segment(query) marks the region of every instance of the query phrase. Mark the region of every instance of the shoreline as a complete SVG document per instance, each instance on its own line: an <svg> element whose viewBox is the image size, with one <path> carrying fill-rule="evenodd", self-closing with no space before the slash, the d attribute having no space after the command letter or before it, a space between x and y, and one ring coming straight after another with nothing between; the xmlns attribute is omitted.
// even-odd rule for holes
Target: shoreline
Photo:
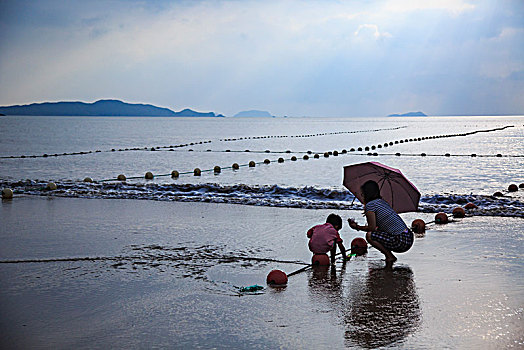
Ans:
<svg viewBox="0 0 524 350"><path fill-rule="evenodd" d="M306 348L333 346L368 348L378 346L416 348L434 347L471 348L495 348L524 345L523 329L524 279L521 255L524 221L518 218L488 217L471 217L446 225L432 226L424 236L418 236L412 249L402 254L391 272L385 272L381 253L371 248L366 256L354 258L345 265L338 261L334 270L310 270L291 277L286 288L275 289L265 286L266 273L276 268L290 273L301 266L290 262L262 261L250 258L308 262L310 258L305 233L309 227L323 221L330 212L363 221L359 211L321 209L313 210L206 203L163 202L158 201L81 199L28 196L0 204L2 259L41 259L87 257L108 257L116 260L30 262L19 264L0 264L1 345L16 348L38 347L117 348L157 347ZM265 287L259 295L239 295L236 287L256 284ZM346 249L357 234L345 225L341 231ZM427 214L421 212L401 216L407 221Z"/></svg>

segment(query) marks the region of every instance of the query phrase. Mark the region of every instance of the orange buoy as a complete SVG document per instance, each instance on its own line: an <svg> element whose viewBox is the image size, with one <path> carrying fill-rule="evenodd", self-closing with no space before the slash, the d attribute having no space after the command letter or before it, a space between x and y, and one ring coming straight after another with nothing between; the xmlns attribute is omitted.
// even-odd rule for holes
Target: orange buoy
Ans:
<svg viewBox="0 0 524 350"><path fill-rule="evenodd" d="M515 184L511 184L510 186L509 184L508 191L510 192L514 192L518 191L518 186Z"/></svg>
<svg viewBox="0 0 524 350"><path fill-rule="evenodd" d="M354 239L353 239L351 243L351 252L352 254L356 254L358 256L363 255L367 253L367 242L364 238L358 237Z"/></svg>
<svg viewBox="0 0 524 350"><path fill-rule="evenodd" d="M500 192L498 191L494 193L493 196L497 197L501 197L504 195Z"/></svg>
<svg viewBox="0 0 524 350"><path fill-rule="evenodd" d="M447 214L441 212L437 214L436 213L435 219L435 223L438 224L447 224L449 221Z"/></svg>
<svg viewBox="0 0 524 350"><path fill-rule="evenodd" d="M238 170L239 168L239 167L238 163L233 163L232 165L232 169Z"/></svg>
<svg viewBox="0 0 524 350"><path fill-rule="evenodd" d="M264 164L270 164L271 161L268 159L264 159Z"/></svg>
<svg viewBox="0 0 524 350"><path fill-rule="evenodd" d="M253 161L250 161L249 163L249 167L255 167L256 165L257 164Z"/></svg>
<svg viewBox="0 0 524 350"><path fill-rule="evenodd" d="M280 157L279 159L278 157L278 163L283 163L284 162L284 158Z"/></svg>
<svg viewBox="0 0 524 350"><path fill-rule="evenodd" d="M153 179L154 177L155 176L151 173L153 172L146 172L145 177L145 179Z"/></svg>
<svg viewBox="0 0 524 350"><path fill-rule="evenodd" d="M308 160L309 158L309 157L307 154L303 156L303 160Z"/></svg>
<svg viewBox="0 0 524 350"><path fill-rule="evenodd" d="M268 285L283 285L287 284L288 278L286 274L283 271L279 270L272 270L268 275L266 281Z"/></svg>
<svg viewBox="0 0 524 350"><path fill-rule="evenodd" d="M464 208L469 210L470 209L475 209L479 207L473 203L470 202L468 203L464 206Z"/></svg>
<svg viewBox="0 0 524 350"><path fill-rule="evenodd" d="M217 165L217 166L214 167L214 173L216 174L221 173L221 167Z"/></svg>
<svg viewBox="0 0 524 350"><path fill-rule="evenodd" d="M194 171L194 176L201 176L201 169L197 168L195 168Z"/></svg>
<svg viewBox="0 0 524 350"><path fill-rule="evenodd" d="M418 233L424 233L425 231L425 226L426 228L425 222L421 219L415 219L412 223L411 227L413 232Z"/></svg>
<svg viewBox="0 0 524 350"><path fill-rule="evenodd" d="M465 216L465 210L461 207L457 207L453 209L452 213L453 217L458 218L464 218Z"/></svg>
<svg viewBox="0 0 524 350"><path fill-rule="evenodd" d="M519 188L524 188L524 183L520 183L522 184L519 184Z"/></svg>
<svg viewBox="0 0 524 350"><path fill-rule="evenodd" d="M327 254L314 254L312 258L312 265L321 266L326 266L330 265L330 260Z"/></svg>
<svg viewBox="0 0 524 350"><path fill-rule="evenodd" d="M172 178L178 178L180 174L179 173L177 170L173 170L171 174Z"/></svg>
<svg viewBox="0 0 524 350"><path fill-rule="evenodd" d="M122 174L120 174L117 176L117 180L122 181L126 181L126 176Z"/></svg>

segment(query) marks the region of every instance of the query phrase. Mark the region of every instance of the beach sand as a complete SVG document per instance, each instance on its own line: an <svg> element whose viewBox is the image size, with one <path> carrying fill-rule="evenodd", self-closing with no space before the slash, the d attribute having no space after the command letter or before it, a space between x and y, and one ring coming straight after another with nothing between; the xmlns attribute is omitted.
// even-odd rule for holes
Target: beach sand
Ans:
<svg viewBox="0 0 524 350"><path fill-rule="evenodd" d="M288 273L300 269L311 258L305 233L309 227L322 222L331 211L202 203L161 202L144 200L109 200L19 196L0 205L0 348L18 349L37 348L250 348L272 349L363 348L444 348L491 349L524 347L524 265L522 258L524 235L524 219L496 217L468 217L446 225L431 226L424 236L417 238L412 249L399 257L392 271L385 270L381 254L372 248L366 256L356 257L344 265L339 260L335 269L312 269L290 277L286 288L270 288L264 282L270 270L279 269ZM256 295L238 293L238 287L260 284L266 288ZM435 214L410 213L401 215L409 223L416 218L432 221ZM345 225L341 232L346 248L358 234ZM364 224L362 213L354 211L334 211L344 218L353 217Z"/></svg>

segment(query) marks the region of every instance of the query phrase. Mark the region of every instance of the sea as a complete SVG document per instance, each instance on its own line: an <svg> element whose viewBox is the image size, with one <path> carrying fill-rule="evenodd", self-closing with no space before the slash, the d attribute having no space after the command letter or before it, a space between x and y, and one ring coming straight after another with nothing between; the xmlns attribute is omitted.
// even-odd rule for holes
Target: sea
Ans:
<svg viewBox="0 0 524 350"><path fill-rule="evenodd" d="M317 209L358 209L362 206L342 184L344 166L373 160L400 170L421 191L420 212L451 211L454 207L471 202L477 205L476 215L524 217L524 189L511 193L508 186L524 184L524 116L336 118L212 118L7 116L0 118L0 186L11 188L17 194L87 198L110 198L167 201L206 202ZM57 189L53 191L46 189L49 182L57 183ZM125 176L125 181L116 180L120 174ZM153 178L145 178L148 171Z"/></svg>
<svg viewBox="0 0 524 350"><path fill-rule="evenodd" d="M323 349L340 348L359 349L495 349L524 347L524 268L523 257L524 177L524 117L260 118L64 117L32 116L0 116L0 189L11 188L15 197L0 201L0 349ZM428 222L426 233L417 233L412 249L399 255L392 269L384 269L383 254L369 247L366 255L352 256L348 263L339 258L333 266L312 267L306 231L333 213L365 223L361 205L343 185L344 166L371 161L399 169L422 193L418 211L400 214L407 224L418 218ZM471 202L478 206L445 226L431 223L438 212L451 214L453 209ZM353 241L365 235L344 225L340 233L349 252ZM286 285L268 285L267 276L276 269L290 277Z"/></svg>

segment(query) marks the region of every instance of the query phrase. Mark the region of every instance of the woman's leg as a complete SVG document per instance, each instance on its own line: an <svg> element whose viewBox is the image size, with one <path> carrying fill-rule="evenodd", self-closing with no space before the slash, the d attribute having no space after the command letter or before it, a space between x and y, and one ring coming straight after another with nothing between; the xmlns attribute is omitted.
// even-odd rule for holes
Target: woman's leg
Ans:
<svg viewBox="0 0 524 350"><path fill-rule="evenodd" d="M381 243L377 241L372 239L371 235L371 231L366 233L366 238L368 242L369 243L374 247L384 254L386 259L386 266L391 266L397 259L390 250L386 249Z"/></svg>

